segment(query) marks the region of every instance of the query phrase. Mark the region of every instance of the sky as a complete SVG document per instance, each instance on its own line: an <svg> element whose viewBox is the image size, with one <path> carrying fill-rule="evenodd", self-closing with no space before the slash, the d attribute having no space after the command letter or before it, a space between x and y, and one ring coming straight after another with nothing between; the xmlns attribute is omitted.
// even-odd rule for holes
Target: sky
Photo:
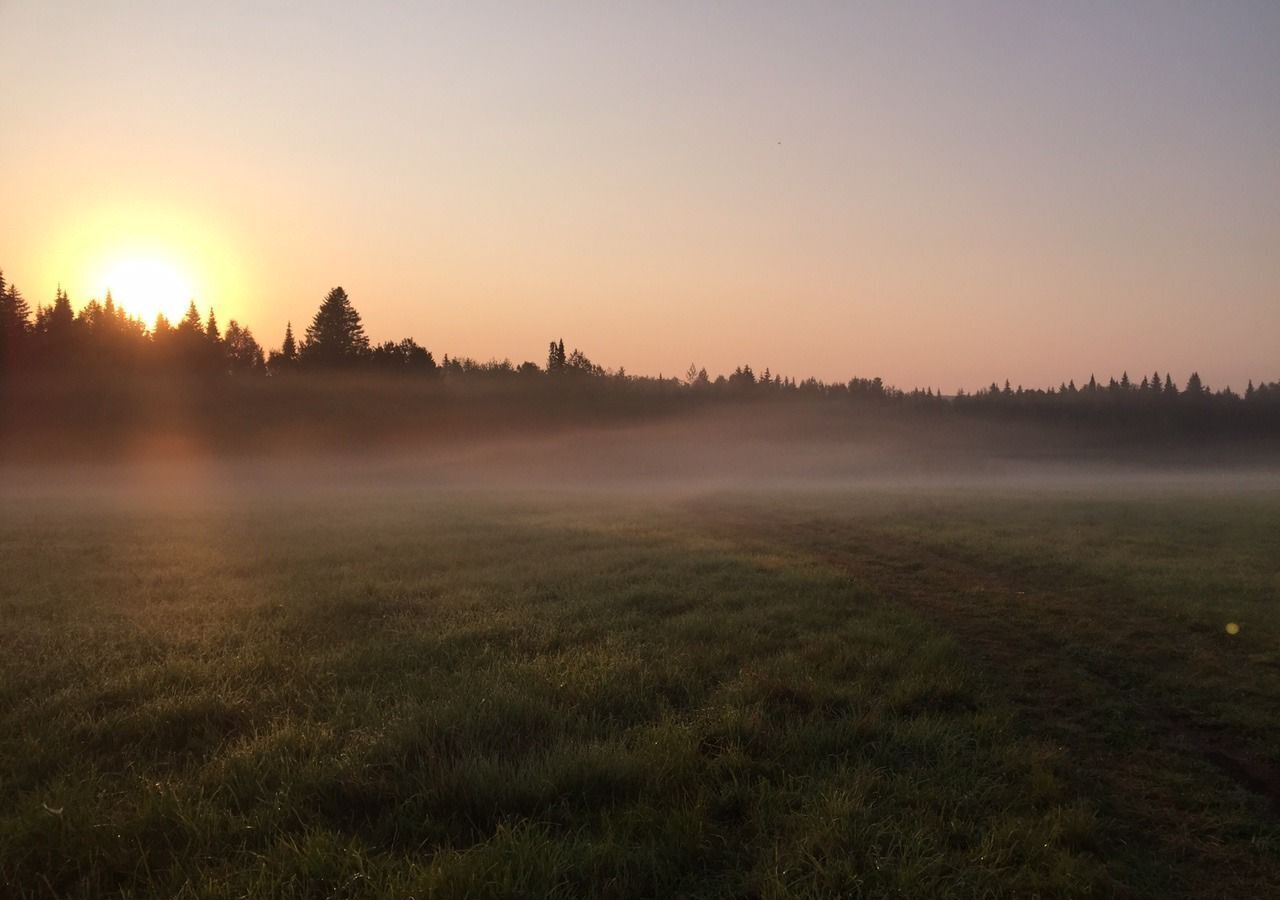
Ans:
<svg viewBox="0 0 1280 900"><path fill-rule="evenodd" d="M77 306L111 287L117 301L146 316L183 310L189 297L278 346L287 320L301 330L331 286L345 286L374 341L412 336L435 353L544 362L548 340L561 337L610 369L682 375L691 362L716 373L741 364L824 381L878 375L901 387L974 388L1005 378L1030 386L1171 369L1180 381L1196 368L1213 388L1280 376L1280 2L665 3L220 3L0 0L0 267L31 301L49 302L60 282Z"/></svg>

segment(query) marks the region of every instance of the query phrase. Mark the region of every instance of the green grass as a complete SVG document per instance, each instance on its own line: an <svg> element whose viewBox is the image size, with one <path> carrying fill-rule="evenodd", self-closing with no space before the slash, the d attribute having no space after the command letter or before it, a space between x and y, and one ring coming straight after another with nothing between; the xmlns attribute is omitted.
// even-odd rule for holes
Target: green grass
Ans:
<svg viewBox="0 0 1280 900"><path fill-rule="evenodd" d="M18 897L870 897L1269 896L1280 892L1280 830L1272 797L1280 690L1280 496L800 493L641 500L617 495L493 496L411 491L310 497L268 492L256 499L12 500L0 517L0 895Z"/></svg>

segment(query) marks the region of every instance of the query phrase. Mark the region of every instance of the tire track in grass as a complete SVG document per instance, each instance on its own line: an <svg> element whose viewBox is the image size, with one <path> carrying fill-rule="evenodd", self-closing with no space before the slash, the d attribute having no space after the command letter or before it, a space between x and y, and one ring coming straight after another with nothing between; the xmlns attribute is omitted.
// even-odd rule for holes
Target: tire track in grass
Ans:
<svg viewBox="0 0 1280 900"><path fill-rule="evenodd" d="M1082 656L1077 665L1116 694L1129 694L1147 722L1155 727L1155 732L1175 736L1174 746L1184 746L1221 770L1237 784L1264 800L1274 816L1280 817L1280 769L1241 747L1243 741L1229 733L1229 727L1201 711L1176 709L1163 700L1133 687L1116 653L1107 653L1102 660ZM1024 598L1003 608L1016 610L1018 614L976 618L971 607L943 602L941 593L928 589L927 583L904 593L915 606L927 609L968 645L980 647L985 661L996 671L1010 671L1021 648L1017 636L1032 626L1025 615L1052 603L1061 610L1063 595L1041 590L1018 590L1004 582L1004 575L925 546L912 546L913 570L949 574L954 579L998 579L995 596ZM1069 601L1072 605L1088 604L1091 613L1106 615L1089 593L1074 592ZM866 574L850 568L848 557L828 552L824 558L828 564L853 574ZM1187 634L1169 632L1170 641L1188 641ZM889 548L880 543L875 552L888 559ZM1149 630L1160 626L1146 619L1141 625ZM1007 625L1003 630L992 629L993 622ZM1034 625L1043 632L1043 621Z"/></svg>
<svg viewBox="0 0 1280 900"><path fill-rule="evenodd" d="M1146 630L1154 644L1186 642L1187 635L1137 610L1110 608L1094 586L1021 584L994 559L990 564L857 521L772 524L764 534L756 517L727 515L719 509L706 522L733 529L747 542L785 543L859 581L888 601L916 610L956 638L986 674L992 689L1007 697L1026 731L1059 747L1071 772L1073 788L1100 808L1103 827L1112 839L1099 853L1132 897L1280 897L1280 775L1272 764L1247 750L1247 740L1226 723L1194 707L1182 710L1143 682L1141 670L1127 663L1121 648L1095 637L1110 624Z"/></svg>

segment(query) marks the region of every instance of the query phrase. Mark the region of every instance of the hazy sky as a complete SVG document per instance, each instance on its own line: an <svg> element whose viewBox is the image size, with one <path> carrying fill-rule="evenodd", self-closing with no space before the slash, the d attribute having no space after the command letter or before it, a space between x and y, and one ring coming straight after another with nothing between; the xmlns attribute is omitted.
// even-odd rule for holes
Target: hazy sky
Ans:
<svg viewBox="0 0 1280 900"><path fill-rule="evenodd" d="M277 345L286 319L303 326L332 285L347 287L374 340L413 335L437 353L544 361L547 341L562 336L605 366L681 374L692 360L716 372L743 362L799 376L881 375L900 386L976 387L1004 377L1036 385L1111 373L1199 369L1212 386L1280 377L1280 3L727 3L295 4L0 0L0 266L31 300L49 301L60 279L78 304L103 291L106 274L139 257L175 267L200 301Z"/></svg>

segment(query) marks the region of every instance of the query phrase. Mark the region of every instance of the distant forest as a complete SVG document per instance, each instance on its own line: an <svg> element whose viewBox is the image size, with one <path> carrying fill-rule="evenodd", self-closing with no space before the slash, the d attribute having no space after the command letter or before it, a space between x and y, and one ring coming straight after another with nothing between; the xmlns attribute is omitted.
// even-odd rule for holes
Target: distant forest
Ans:
<svg viewBox="0 0 1280 900"><path fill-rule="evenodd" d="M567 352L563 340L551 341L544 362L480 361L464 357L436 356L412 338L374 344L367 338L358 312L341 286L330 290L300 337L287 325L278 349L263 347L248 328L232 320L222 329L212 309L203 317L193 301L177 324L160 315L151 327L116 304L108 291L104 301L91 300L76 313L65 291L59 288L51 305L32 306L0 270L0 378L15 386L54 375L96 381L121 376L152 375L248 379L304 378L317 373L364 373L457 383L494 383L592 386L599 390L704 398L794 398L902 408L948 410L1054 421L1151 422L1200 429L1221 427L1247 431L1280 431L1280 382L1249 384L1243 393L1210 387L1194 372L1181 384L1169 372L1119 376L1038 389L995 383L984 389L947 395L931 388L903 390L884 384L880 378L855 377L846 382L799 380L745 364L715 377L693 364L681 377L647 376L603 368L578 349Z"/></svg>

